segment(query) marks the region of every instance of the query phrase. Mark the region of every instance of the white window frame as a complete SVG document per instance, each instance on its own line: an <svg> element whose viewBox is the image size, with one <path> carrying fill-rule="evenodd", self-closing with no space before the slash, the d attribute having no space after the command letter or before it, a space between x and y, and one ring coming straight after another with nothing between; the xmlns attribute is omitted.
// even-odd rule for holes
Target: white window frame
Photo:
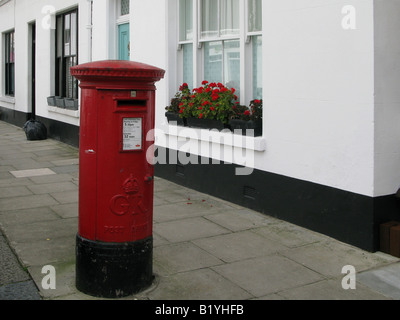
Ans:
<svg viewBox="0 0 400 320"><path fill-rule="evenodd" d="M121 0L117 0L116 3L116 24L118 25L128 23L130 22L130 13L125 15L121 15ZM130 7L131 9L131 6Z"/></svg>
<svg viewBox="0 0 400 320"><path fill-rule="evenodd" d="M188 44L193 44L193 87L200 87L202 80L209 80L204 78L204 43L208 42L234 40L239 40L240 44L240 103L247 105L253 98L253 75L252 65L253 67L252 37L263 35L263 31L249 32L248 9L248 0L239 0L239 34L235 35L220 35L219 37L201 38L201 0L193 0L193 40L180 41L179 10L179 0L176 3L178 16L177 35L178 50L177 57L177 88L183 81L183 45Z"/></svg>

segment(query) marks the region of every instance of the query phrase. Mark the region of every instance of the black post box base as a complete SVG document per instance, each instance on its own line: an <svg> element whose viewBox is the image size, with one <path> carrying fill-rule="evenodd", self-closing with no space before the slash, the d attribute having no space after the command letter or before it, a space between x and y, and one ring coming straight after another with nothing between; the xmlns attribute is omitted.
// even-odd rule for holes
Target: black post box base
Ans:
<svg viewBox="0 0 400 320"><path fill-rule="evenodd" d="M83 293L96 297L105 298L119 298L124 297L138 293L150 287L154 279L153 272L153 237L130 243L107 243L88 240L83 238L78 233L76 241L76 288Z"/></svg>

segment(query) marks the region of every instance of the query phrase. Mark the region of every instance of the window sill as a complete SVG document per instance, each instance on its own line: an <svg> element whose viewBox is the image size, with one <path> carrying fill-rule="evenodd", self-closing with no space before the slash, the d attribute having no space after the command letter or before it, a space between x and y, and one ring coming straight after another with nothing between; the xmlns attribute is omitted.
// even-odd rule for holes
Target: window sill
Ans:
<svg viewBox="0 0 400 320"><path fill-rule="evenodd" d="M171 125L164 123L158 128L167 136L176 137L180 140L192 140L200 142L207 142L209 143L255 151L260 152L266 151L266 142L265 138L261 137L249 137L236 134L230 131L229 132L225 131L219 132L215 130L200 129L194 128Z"/></svg>
<svg viewBox="0 0 400 320"><path fill-rule="evenodd" d="M48 111L54 113L60 114L75 118L79 118L80 115L79 110L71 110L58 107L54 106L48 106Z"/></svg>
<svg viewBox="0 0 400 320"><path fill-rule="evenodd" d="M0 102L3 102L11 104L15 104L15 97L11 96L0 96Z"/></svg>

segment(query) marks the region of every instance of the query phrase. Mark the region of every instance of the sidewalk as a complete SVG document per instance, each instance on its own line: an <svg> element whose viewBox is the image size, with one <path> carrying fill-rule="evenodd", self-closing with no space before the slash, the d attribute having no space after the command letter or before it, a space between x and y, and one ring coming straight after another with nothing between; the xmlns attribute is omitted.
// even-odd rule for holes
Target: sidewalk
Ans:
<svg viewBox="0 0 400 320"><path fill-rule="evenodd" d="M141 294L123 299L178 300L245 300L250 299L285 300L307 300L330 299L351 300L400 299L400 259L381 253L369 253L327 237L253 211L177 185L156 177L154 204L154 271L156 279L152 287ZM4 246L7 242L17 255L22 268L16 263L12 264L15 274L22 272L22 276L0 280L0 299L13 299L1 294L2 290L20 290L18 284L24 284L32 278L43 299L79 300L93 300L97 299L78 292L75 286L75 238L78 228L78 170L79 162L77 149L53 140L33 142L27 141L24 132L19 128L0 121L0 229ZM357 283L356 290L343 290L342 285L342 268L347 265L355 266ZM40 272L45 265L54 265L56 272L56 290L44 290L41 285L44 275ZM0 274L10 269L11 254L0 254ZM29 275L23 273L25 267Z"/></svg>

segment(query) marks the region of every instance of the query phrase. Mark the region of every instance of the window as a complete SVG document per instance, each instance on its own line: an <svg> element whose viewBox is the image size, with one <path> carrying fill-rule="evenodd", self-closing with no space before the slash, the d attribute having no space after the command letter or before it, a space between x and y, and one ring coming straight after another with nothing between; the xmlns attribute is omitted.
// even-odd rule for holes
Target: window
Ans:
<svg viewBox="0 0 400 320"><path fill-rule="evenodd" d="M201 0L201 13L200 41L204 46L204 79L214 82L220 82L231 88L236 88L238 97L240 94L240 51L239 0Z"/></svg>
<svg viewBox="0 0 400 320"><path fill-rule="evenodd" d="M248 0L248 24L247 37L251 40L252 46L252 67L253 77L252 81L253 93L253 99L262 99L262 33L262 4L261 0Z"/></svg>
<svg viewBox="0 0 400 320"><path fill-rule="evenodd" d="M14 96L15 90L15 35L14 31L5 34L5 95L10 96Z"/></svg>
<svg viewBox="0 0 400 320"><path fill-rule="evenodd" d="M231 88L235 88L242 103L247 103L251 99L262 99L262 0L197 0L179 0L179 42L181 65L178 69L181 73L180 78L192 88L199 85L203 79L212 82L220 82Z"/></svg>
<svg viewBox="0 0 400 320"><path fill-rule="evenodd" d="M56 96L78 99L78 81L70 75L70 68L78 64L78 11L74 10L57 16L56 33Z"/></svg>
<svg viewBox="0 0 400 320"><path fill-rule="evenodd" d="M187 83L190 88L193 88L193 38L194 34L193 25L193 0L179 0L179 19L180 23L179 36L179 42L182 48L183 52L183 82Z"/></svg>
<svg viewBox="0 0 400 320"><path fill-rule="evenodd" d="M126 15L130 13L130 0L121 0L121 8L120 15L122 16Z"/></svg>

